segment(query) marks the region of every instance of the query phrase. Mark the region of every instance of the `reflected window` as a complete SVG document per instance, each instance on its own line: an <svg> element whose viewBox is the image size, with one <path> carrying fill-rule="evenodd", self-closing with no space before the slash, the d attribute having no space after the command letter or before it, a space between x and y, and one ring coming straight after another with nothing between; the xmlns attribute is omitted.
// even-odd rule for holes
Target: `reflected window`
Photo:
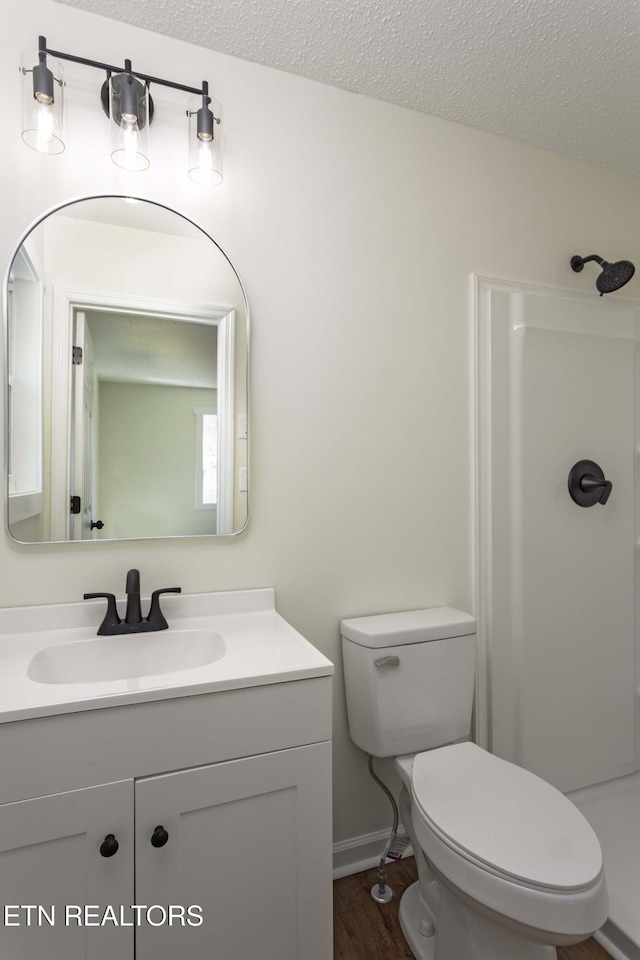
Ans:
<svg viewBox="0 0 640 960"><path fill-rule="evenodd" d="M196 417L196 509L213 509L217 506L218 494L218 419L217 414L214 410L205 408L194 408L194 413Z"/></svg>

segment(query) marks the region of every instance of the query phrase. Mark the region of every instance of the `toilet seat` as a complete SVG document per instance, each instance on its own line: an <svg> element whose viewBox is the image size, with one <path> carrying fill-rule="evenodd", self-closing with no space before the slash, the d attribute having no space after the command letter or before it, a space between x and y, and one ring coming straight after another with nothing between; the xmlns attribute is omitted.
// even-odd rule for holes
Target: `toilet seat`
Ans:
<svg viewBox="0 0 640 960"><path fill-rule="evenodd" d="M594 831L578 809L559 791L532 773L492 755L471 743L459 743L416 755L413 762L411 785L414 812L437 838L466 860L509 882L552 892L569 893L591 889L602 873L602 851Z"/></svg>
<svg viewBox="0 0 640 960"><path fill-rule="evenodd" d="M395 757L394 765L411 794L412 828L417 842L438 880L459 899L481 915L497 918L499 924L534 942L559 945L580 942L604 924L608 911L608 899L599 843L586 819L561 793L532 774L494 756L471 743L459 743L420 754ZM539 840L544 817L539 818L534 804L542 797L547 813L560 810L562 829L547 822L551 834L573 846L546 845L546 856L527 860L529 852L510 832L534 834ZM569 870L558 868L554 859L571 854L574 865ZM505 845L512 838L517 846L512 857ZM513 810L520 812L507 823Z"/></svg>

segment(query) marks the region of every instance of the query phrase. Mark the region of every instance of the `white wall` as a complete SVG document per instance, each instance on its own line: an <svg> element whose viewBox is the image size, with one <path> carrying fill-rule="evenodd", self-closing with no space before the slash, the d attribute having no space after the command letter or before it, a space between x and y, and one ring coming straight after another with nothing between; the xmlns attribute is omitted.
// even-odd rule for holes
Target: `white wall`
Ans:
<svg viewBox="0 0 640 960"><path fill-rule="evenodd" d="M231 542L199 541L25 547L1 540L3 604L78 600L85 590L123 591L126 568L140 566L145 591L165 582L179 582L186 592L274 585L280 612L338 665L335 686L335 834L338 841L388 824L387 803L366 774L365 761L347 739L337 628L341 617L444 603L473 609L472 331L471 272L587 288L596 272L572 275L569 256L597 252L609 259L638 258L639 183L483 133L183 44L44 0L3 0L0 42L3 214L0 224L0 255L6 262L20 234L46 207L81 194L126 190L169 204L201 224L231 257L246 285L253 321L252 370L251 518L247 532ZM154 157L147 175L118 172L108 157L108 126L97 100L102 75L78 66L67 66L67 150L61 157L43 158L20 143L19 54L43 33L54 48L120 64L128 56L139 70L193 84L207 78L225 110L225 182L216 192L204 193L185 177L184 104L176 93L155 88ZM625 288L638 297L640 278Z"/></svg>

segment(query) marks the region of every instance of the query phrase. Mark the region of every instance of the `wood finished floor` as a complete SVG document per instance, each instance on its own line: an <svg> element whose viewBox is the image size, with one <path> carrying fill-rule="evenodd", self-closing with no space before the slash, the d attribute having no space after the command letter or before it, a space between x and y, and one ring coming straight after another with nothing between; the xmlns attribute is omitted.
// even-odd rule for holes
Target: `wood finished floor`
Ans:
<svg viewBox="0 0 640 960"><path fill-rule="evenodd" d="M398 918L398 906L401 894L417 877L414 858L387 865L386 871L387 881L395 893L392 901L386 905L377 905L371 897L370 892L376 880L378 872L374 869L334 881L334 960L413 960L413 956L401 933ZM610 955L593 939L574 946L558 948L558 960L611 960Z"/></svg>

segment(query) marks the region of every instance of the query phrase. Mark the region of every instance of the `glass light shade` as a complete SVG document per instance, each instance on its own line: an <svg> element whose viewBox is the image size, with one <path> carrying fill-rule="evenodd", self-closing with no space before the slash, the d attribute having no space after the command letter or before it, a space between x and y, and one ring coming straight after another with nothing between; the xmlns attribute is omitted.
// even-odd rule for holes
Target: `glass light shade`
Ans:
<svg viewBox="0 0 640 960"><path fill-rule="evenodd" d="M114 163L121 168L135 172L146 170L149 166L149 115L148 92L145 84L130 73L112 74L109 83L109 96L111 127L111 156Z"/></svg>
<svg viewBox="0 0 640 960"><path fill-rule="evenodd" d="M212 186L220 183L223 179L221 122L222 116L222 109L219 102L210 98L208 108L204 107L202 95L195 95L189 99L188 105L189 127L189 162L188 173L191 180L202 186ZM213 114L214 120L211 124L211 117L207 115L207 110Z"/></svg>
<svg viewBox="0 0 640 960"><path fill-rule="evenodd" d="M64 151L63 71L61 62L48 56L42 58L38 50L22 52L20 69L23 76L22 138L27 145L41 153L50 154L58 154Z"/></svg>

